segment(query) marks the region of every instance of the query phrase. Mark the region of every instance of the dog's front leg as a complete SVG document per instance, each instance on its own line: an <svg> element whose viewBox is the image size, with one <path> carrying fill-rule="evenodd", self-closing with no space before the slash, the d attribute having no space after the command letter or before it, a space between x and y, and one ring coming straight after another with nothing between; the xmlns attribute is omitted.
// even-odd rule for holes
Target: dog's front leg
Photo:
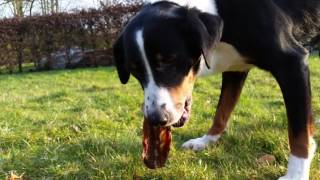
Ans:
<svg viewBox="0 0 320 180"><path fill-rule="evenodd" d="M191 149L195 151L203 150L205 148L211 143L213 143L217 141L225 130L226 126L227 126L228 120L240 96L245 80L247 76L248 72L224 72L222 78L222 84L221 93L220 97L215 116L214 117L214 122L208 133L200 138L192 139L184 143L182 147L187 149Z"/></svg>
<svg viewBox="0 0 320 180"><path fill-rule="evenodd" d="M309 69L305 61L307 57L306 55L296 52L296 54L286 54L272 73L275 77L279 84L283 95L287 112L288 121L289 141L290 149L291 153L289 157L288 168L286 175L280 178L280 180L308 180L311 162L315 153L316 148L316 144L313 138L313 121L311 105L311 94L309 73Z"/></svg>

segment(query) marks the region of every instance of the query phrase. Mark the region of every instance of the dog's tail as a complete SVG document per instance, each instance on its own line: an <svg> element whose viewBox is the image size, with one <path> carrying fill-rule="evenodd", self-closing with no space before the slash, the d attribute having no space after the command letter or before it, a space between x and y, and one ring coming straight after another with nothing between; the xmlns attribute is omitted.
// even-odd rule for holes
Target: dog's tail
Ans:
<svg viewBox="0 0 320 180"><path fill-rule="evenodd" d="M273 1L287 14L289 14L294 24L293 33L297 40L303 45L307 47L312 47L317 44L320 40L320 0L280 0L278 1Z"/></svg>
<svg viewBox="0 0 320 180"><path fill-rule="evenodd" d="M319 35L312 39L311 43L310 41L310 46L313 47L318 48L316 49L320 50L320 35Z"/></svg>
<svg viewBox="0 0 320 180"><path fill-rule="evenodd" d="M311 50L317 50L318 51L318 55L320 58L320 37L319 35L317 40L312 47L314 48ZM319 121L320 123L320 120Z"/></svg>

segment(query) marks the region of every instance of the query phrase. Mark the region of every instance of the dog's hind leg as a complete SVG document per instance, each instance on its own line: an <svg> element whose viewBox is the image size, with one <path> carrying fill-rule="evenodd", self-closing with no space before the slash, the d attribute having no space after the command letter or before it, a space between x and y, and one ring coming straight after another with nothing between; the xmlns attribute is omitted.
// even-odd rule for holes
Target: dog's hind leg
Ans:
<svg viewBox="0 0 320 180"><path fill-rule="evenodd" d="M225 131L229 118L240 96L245 80L247 76L248 72L224 72L222 78L222 84L221 93L214 120L212 127L209 130L208 134L202 137L190 140L183 144L183 148L191 149L195 151L201 150L208 146L208 144L216 142L220 138L221 134Z"/></svg>
<svg viewBox="0 0 320 180"><path fill-rule="evenodd" d="M273 70L271 71L280 86L284 99L287 112L288 121L289 141L291 153L289 159L287 174L279 179L283 180L308 180L309 178L310 165L316 149L316 144L312 137L313 135L313 121L311 105L311 93L309 73L309 69L306 61L309 54L301 47L297 46L284 53L278 55L279 58Z"/></svg>

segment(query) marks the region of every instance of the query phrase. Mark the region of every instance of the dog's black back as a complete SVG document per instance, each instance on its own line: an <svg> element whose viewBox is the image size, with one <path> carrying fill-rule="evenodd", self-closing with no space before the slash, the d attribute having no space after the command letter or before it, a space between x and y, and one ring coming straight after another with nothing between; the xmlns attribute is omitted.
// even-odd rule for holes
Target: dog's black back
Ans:
<svg viewBox="0 0 320 180"><path fill-rule="evenodd" d="M235 24L232 28L239 28L239 31L254 30L258 31L262 29L272 31L272 25L277 24L277 27L292 28L292 32L297 41L299 41L302 45L307 46L312 42L314 43L320 36L320 0L248 0L217 0L219 13L225 21L230 18L234 21L229 21ZM240 18L247 18L245 19L239 19ZM266 27L270 25L270 28ZM236 22L235 19L238 19Z"/></svg>
<svg viewBox="0 0 320 180"><path fill-rule="evenodd" d="M219 13L224 21L224 28L222 41L232 44L243 55L251 58L258 67L268 70L272 64L268 64L271 59L275 59L278 57L270 57L269 54L278 54L289 49L298 49L302 50L303 49L297 46L309 46L316 43L316 39L320 36L320 0L244 0L218 0L216 1ZM260 60L258 62L254 60Z"/></svg>

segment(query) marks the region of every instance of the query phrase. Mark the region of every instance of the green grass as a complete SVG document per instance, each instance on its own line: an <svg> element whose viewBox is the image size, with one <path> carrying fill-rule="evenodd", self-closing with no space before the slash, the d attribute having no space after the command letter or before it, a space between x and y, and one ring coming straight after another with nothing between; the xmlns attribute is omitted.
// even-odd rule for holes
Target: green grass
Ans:
<svg viewBox="0 0 320 180"><path fill-rule="evenodd" d="M203 151L198 153L182 150L181 145L186 140L203 135L211 125L211 118L215 110L220 91L221 75L198 79L194 93L193 117L185 127L173 130L173 145L166 168L154 171L146 169L141 160L141 139L142 115L140 108L143 98L143 94L137 81L131 78L130 83L124 86L119 83L116 72L113 68L98 68L88 69L57 71L0 76L0 179L4 179L12 170L19 174L24 174L24 179L130 179L134 178L151 179L274 179L285 173L288 155L287 130L287 121L282 97L278 86L270 74L256 69L251 71L239 103L231 118L229 127L218 143ZM316 58L311 58L310 65L312 78L313 100L315 118L320 119L320 60ZM320 155L319 150L313 161L311 173L312 179L320 178ZM261 165L255 161L264 154L271 154L276 157L276 161L270 164ZM320 137L317 129L316 138L318 144Z"/></svg>

